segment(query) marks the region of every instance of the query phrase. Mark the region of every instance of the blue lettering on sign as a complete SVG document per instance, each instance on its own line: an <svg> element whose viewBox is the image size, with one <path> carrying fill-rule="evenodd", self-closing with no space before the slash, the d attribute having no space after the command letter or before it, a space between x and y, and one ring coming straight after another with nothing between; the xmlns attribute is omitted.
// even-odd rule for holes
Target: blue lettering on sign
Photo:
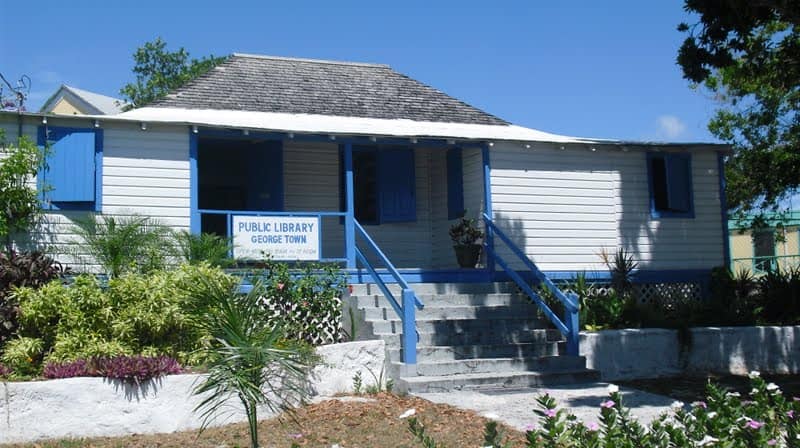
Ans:
<svg viewBox="0 0 800 448"><path fill-rule="evenodd" d="M239 222L238 229L239 232L243 232L242 231L251 233L262 232L268 232L272 231L270 223L265 223L254 221L249 222L243 221Z"/></svg>
<svg viewBox="0 0 800 448"><path fill-rule="evenodd" d="M255 244L283 244L283 235L253 235L251 238L251 242Z"/></svg>

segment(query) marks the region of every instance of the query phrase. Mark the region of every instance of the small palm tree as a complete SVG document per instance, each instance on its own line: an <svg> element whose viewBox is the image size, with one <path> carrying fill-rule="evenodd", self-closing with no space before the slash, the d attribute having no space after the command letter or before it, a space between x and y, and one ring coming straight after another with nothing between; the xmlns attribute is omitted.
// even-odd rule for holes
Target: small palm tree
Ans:
<svg viewBox="0 0 800 448"><path fill-rule="evenodd" d="M267 319L261 303L265 288L257 282L248 294L239 294L239 285L217 279L202 280L194 289L190 298L194 304L198 323L212 338L207 350L208 375L204 382L195 388L194 394L206 396L195 410L201 412L203 430L226 411L235 412L229 403L231 399L238 398L244 408L249 426L252 448L258 447L258 407L264 407L273 412L288 410L303 402L309 395L307 376L312 365L312 358L286 339L280 322L272 322Z"/></svg>
<svg viewBox="0 0 800 448"><path fill-rule="evenodd" d="M171 246L168 240L168 229L147 217L139 216L119 217L90 215L87 219L77 220L73 230L78 239L79 245L72 252L78 258L83 258L87 255L104 270L104 273L113 278L127 272L148 272L164 267L171 253Z"/></svg>
<svg viewBox="0 0 800 448"><path fill-rule="evenodd" d="M205 262L213 266L226 268L233 265L233 261L230 257L230 253L233 247L231 240L218 235L206 233L202 233L198 235L190 233L184 230L175 234L175 238L180 255L185 262L192 265Z"/></svg>

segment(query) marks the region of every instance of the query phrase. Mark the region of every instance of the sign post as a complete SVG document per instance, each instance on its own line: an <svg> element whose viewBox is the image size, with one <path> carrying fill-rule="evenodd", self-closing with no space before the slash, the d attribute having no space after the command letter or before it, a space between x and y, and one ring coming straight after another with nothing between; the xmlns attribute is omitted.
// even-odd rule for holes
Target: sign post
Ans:
<svg viewBox="0 0 800 448"><path fill-rule="evenodd" d="M320 217L260 216L233 215L231 228L234 246L233 255L235 259L262 259L266 253L274 260L321 260Z"/></svg>

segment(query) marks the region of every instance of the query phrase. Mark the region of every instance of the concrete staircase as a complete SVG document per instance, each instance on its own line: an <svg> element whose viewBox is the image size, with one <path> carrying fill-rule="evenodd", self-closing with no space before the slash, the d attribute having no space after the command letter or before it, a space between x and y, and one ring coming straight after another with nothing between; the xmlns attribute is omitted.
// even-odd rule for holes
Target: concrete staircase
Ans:
<svg viewBox="0 0 800 448"><path fill-rule="evenodd" d="M564 355L565 347L562 335L547 322L538 317L537 308L510 283L414 284L412 288L426 307L417 313L418 359L416 366L407 366L401 362L401 321L376 285L355 285L348 302L359 326L359 338L381 338L387 343L387 372L395 381L397 391L417 393L470 389L521 388L598 381L599 373L585 368L585 358ZM399 298L399 289L390 285L395 296Z"/></svg>

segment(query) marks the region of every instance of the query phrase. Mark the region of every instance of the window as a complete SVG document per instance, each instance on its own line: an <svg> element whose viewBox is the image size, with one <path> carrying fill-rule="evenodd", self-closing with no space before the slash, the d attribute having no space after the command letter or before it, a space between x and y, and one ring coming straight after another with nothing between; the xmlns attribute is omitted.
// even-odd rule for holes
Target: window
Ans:
<svg viewBox="0 0 800 448"><path fill-rule="evenodd" d="M461 217L464 212L463 174L462 156L462 152L460 148L452 148L447 151L446 157L447 173L447 195L448 219L455 219Z"/></svg>
<svg viewBox="0 0 800 448"><path fill-rule="evenodd" d="M400 147L382 148L362 146L353 146L354 213L356 220L363 224L374 224L398 222L411 222L416 221L414 149ZM340 199L341 209L345 211L345 198L344 177L342 174L340 184ZM340 157L341 166L343 166L343 157Z"/></svg>
<svg viewBox="0 0 800 448"><path fill-rule="evenodd" d="M98 129L51 127L40 127L38 131L38 143L41 148L47 147L45 165L38 174L37 181L40 189L42 189L43 208L50 210L90 210L99 211L101 207L101 177L103 132Z"/></svg>
<svg viewBox="0 0 800 448"><path fill-rule="evenodd" d="M670 217L694 218L690 155L685 153L647 153L651 216L658 218Z"/></svg>
<svg viewBox="0 0 800 448"><path fill-rule="evenodd" d="M758 272L762 272L771 270L775 254L775 234L774 229L761 229L755 231L753 235L754 269Z"/></svg>

